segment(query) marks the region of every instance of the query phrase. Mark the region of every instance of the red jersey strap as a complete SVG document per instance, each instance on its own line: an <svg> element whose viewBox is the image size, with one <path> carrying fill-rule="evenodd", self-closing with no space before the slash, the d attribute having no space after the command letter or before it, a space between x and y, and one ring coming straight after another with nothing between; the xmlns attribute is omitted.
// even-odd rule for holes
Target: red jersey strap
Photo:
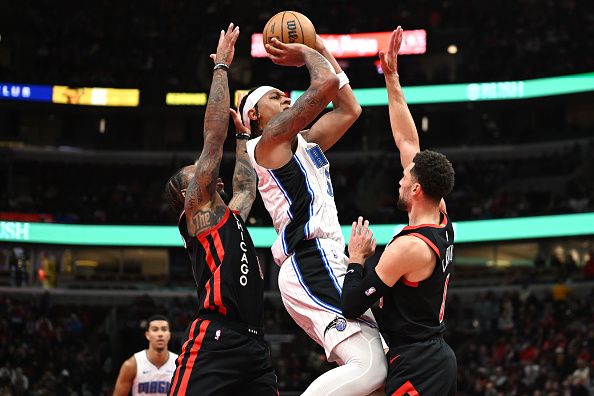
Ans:
<svg viewBox="0 0 594 396"><path fill-rule="evenodd" d="M406 226L402 229L405 230L411 230L420 228L425 227L438 228L442 228L446 227L448 223L448 219L447 215L443 212L440 212L440 213L442 217L441 223L439 225L433 224L421 224L413 226Z"/></svg>
<svg viewBox="0 0 594 396"><path fill-rule="evenodd" d="M425 236L419 233L411 233L405 235L417 237L422 240L434 251L438 258L442 259L441 258L440 252L436 245L429 239Z"/></svg>

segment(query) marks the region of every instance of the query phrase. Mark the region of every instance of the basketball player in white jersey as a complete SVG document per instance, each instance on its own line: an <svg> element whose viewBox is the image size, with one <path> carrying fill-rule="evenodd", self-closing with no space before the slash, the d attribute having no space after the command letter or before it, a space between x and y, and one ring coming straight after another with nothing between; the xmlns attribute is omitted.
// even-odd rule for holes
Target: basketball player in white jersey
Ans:
<svg viewBox="0 0 594 396"><path fill-rule="evenodd" d="M179 355L168 351L168 343L171 337L169 322L165 316L155 315L148 319L145 335L149 343L149 348L136 353L122 364L116 383L113 396L128 396L131 391L132 396L167 395L176 366L175 361Z"/></svg>
<svg viewBox="0 0 594 396"><path fill-rule="evenodd" d="M285 307L297 324L314 340L324 348L328 361L335 361L340 365L317 378L307 389L303 395L368 395L381 387L385 381L387 366L379 333L374 319L370 311L355 320L348 320L342 314L340 302L342 286L348 263L345 253L345 244L338 219L327 159L323 153L333 146L360 115L361 109L354 96L347 77L318 35L316 42L317 51L301 44L284 44L275 39L265 46L273 63L285 66L306 66L310 76L310 86L291 107L291 100L281 90L268 86L263 86L249 92L242 100L238 113L233 115L237 129L249 129L256 138L248 141L247 150L258 177L258 187L265 205L272 218L278 237L272 247L273 260L281 267L279 274L279 287ZM304 130L326 107L331 100L334 109L320 117L308 130Z"/></svg>

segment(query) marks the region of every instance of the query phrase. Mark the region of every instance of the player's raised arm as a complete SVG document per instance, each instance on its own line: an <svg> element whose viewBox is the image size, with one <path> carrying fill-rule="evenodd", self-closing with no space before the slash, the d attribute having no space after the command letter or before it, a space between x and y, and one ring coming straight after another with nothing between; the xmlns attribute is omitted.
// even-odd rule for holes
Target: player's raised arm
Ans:
<svg viewBox="0 0 594 396"><path fill-rule="evenodd" d="M238 212L245 222L247 218L256 197L256 174L251 164L247 151L246 145L251 135L250 129L243 125L239 115L234 109L230 109L230 113L234 122L236 130L236 159L232 185L233 191L233 195L229 204L229 208Z"/></svg>
<svg viewBox="0 0 594 396"><path fill-rule="evenodd" d="M339 85L338 78L329 62L317 51L302 44L285 44L274 38L271 44L267 44L266 49L270 58L274 63L285 66L306 66L310 75L310 85L301 97L289 108L273 117L264 128L261 138L256 147L256 154L259 164L267 168L274 169L286 164L292 155L291 147L293 140L298 133L309 125L325 108L332 99L336 96Z"/></svg>
<svg viewBox="0 0 594 396"><path fill-rule="evenodd" d="M348 78L332 54L328 51L319 35L316 35L316 48L330 63L339 78L339 89L337 94L332 101L333 107L332 111L326 113L315 122L309 130L302 134L307 141L317 143L324 152L332 147L354 123L360 115L362 110L354 95Z"/></svg>
<svg viewBox="0 0 594 396"><path fill-rule="evenodd" d="M397 147L400 152L401 163L404 169L411 163L414 157L420 150L418 133L413 119L406 102L400 83L397 67L397 57L402 42L403 30L399 25L392 33L390 37L388 52L380 51L379 56L381 65L384 75L388 96L388 103L391 129Z"/></svg>
<svg viewBox="0 0 594 396"><path fill-rule="evenodd" d="M195 235L206 229L216 225L225 213L225 204L216 191L217 180L223 151L223 145L228 129L230 99L227 74L234 55L234 46L240 30L231 23L225 31L221 31L216 52L210 56L215 62L212 81L205 113L204 126L204 145L196 166L194 177L190 180L185 197L185 210L189 235Z"/></svg>

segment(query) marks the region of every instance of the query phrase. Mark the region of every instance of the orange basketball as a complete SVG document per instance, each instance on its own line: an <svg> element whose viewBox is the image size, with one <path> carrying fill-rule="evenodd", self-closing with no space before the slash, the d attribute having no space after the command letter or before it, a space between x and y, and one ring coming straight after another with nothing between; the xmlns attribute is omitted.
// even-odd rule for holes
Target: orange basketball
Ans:
<svg viewBox="0 0 594 396"><path fill-rule="evenodd" d="M287 44L292 43L299 43L304 44L311 48L315 49L316 35L315 27L309 19L304 15L295 11L282 11L270 18L266 24L263 31L263 41L264 45L270 42L272 38L276 38L280 41Z"/></svg>

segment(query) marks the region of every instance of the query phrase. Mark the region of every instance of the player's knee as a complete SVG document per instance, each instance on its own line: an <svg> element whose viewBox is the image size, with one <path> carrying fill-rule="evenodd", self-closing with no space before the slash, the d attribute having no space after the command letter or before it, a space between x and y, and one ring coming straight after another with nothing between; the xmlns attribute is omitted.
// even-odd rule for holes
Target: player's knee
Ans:
<svg viewBox="0 0 594 396"><path fill-rule="evenodd" d="M387 375L388 370L387 367L387 362L383 353L383 351L379 351L372 350L370 354L360 355L350 360L348 363L357 367L357 373L364 373L364 380L357 383L362 387L361 391L369 393L384 385Z"/></svg>
<svg viewBox="0 0 594 396"><path fill-rule="evenodd" d="M369 376L365 379L370 382L370 387L374 390L378 388L384 384L387 376L388 371L387 362L385 358L382 355L380 359L372 359L371 364L372 365L369 371Z"/></svg>

